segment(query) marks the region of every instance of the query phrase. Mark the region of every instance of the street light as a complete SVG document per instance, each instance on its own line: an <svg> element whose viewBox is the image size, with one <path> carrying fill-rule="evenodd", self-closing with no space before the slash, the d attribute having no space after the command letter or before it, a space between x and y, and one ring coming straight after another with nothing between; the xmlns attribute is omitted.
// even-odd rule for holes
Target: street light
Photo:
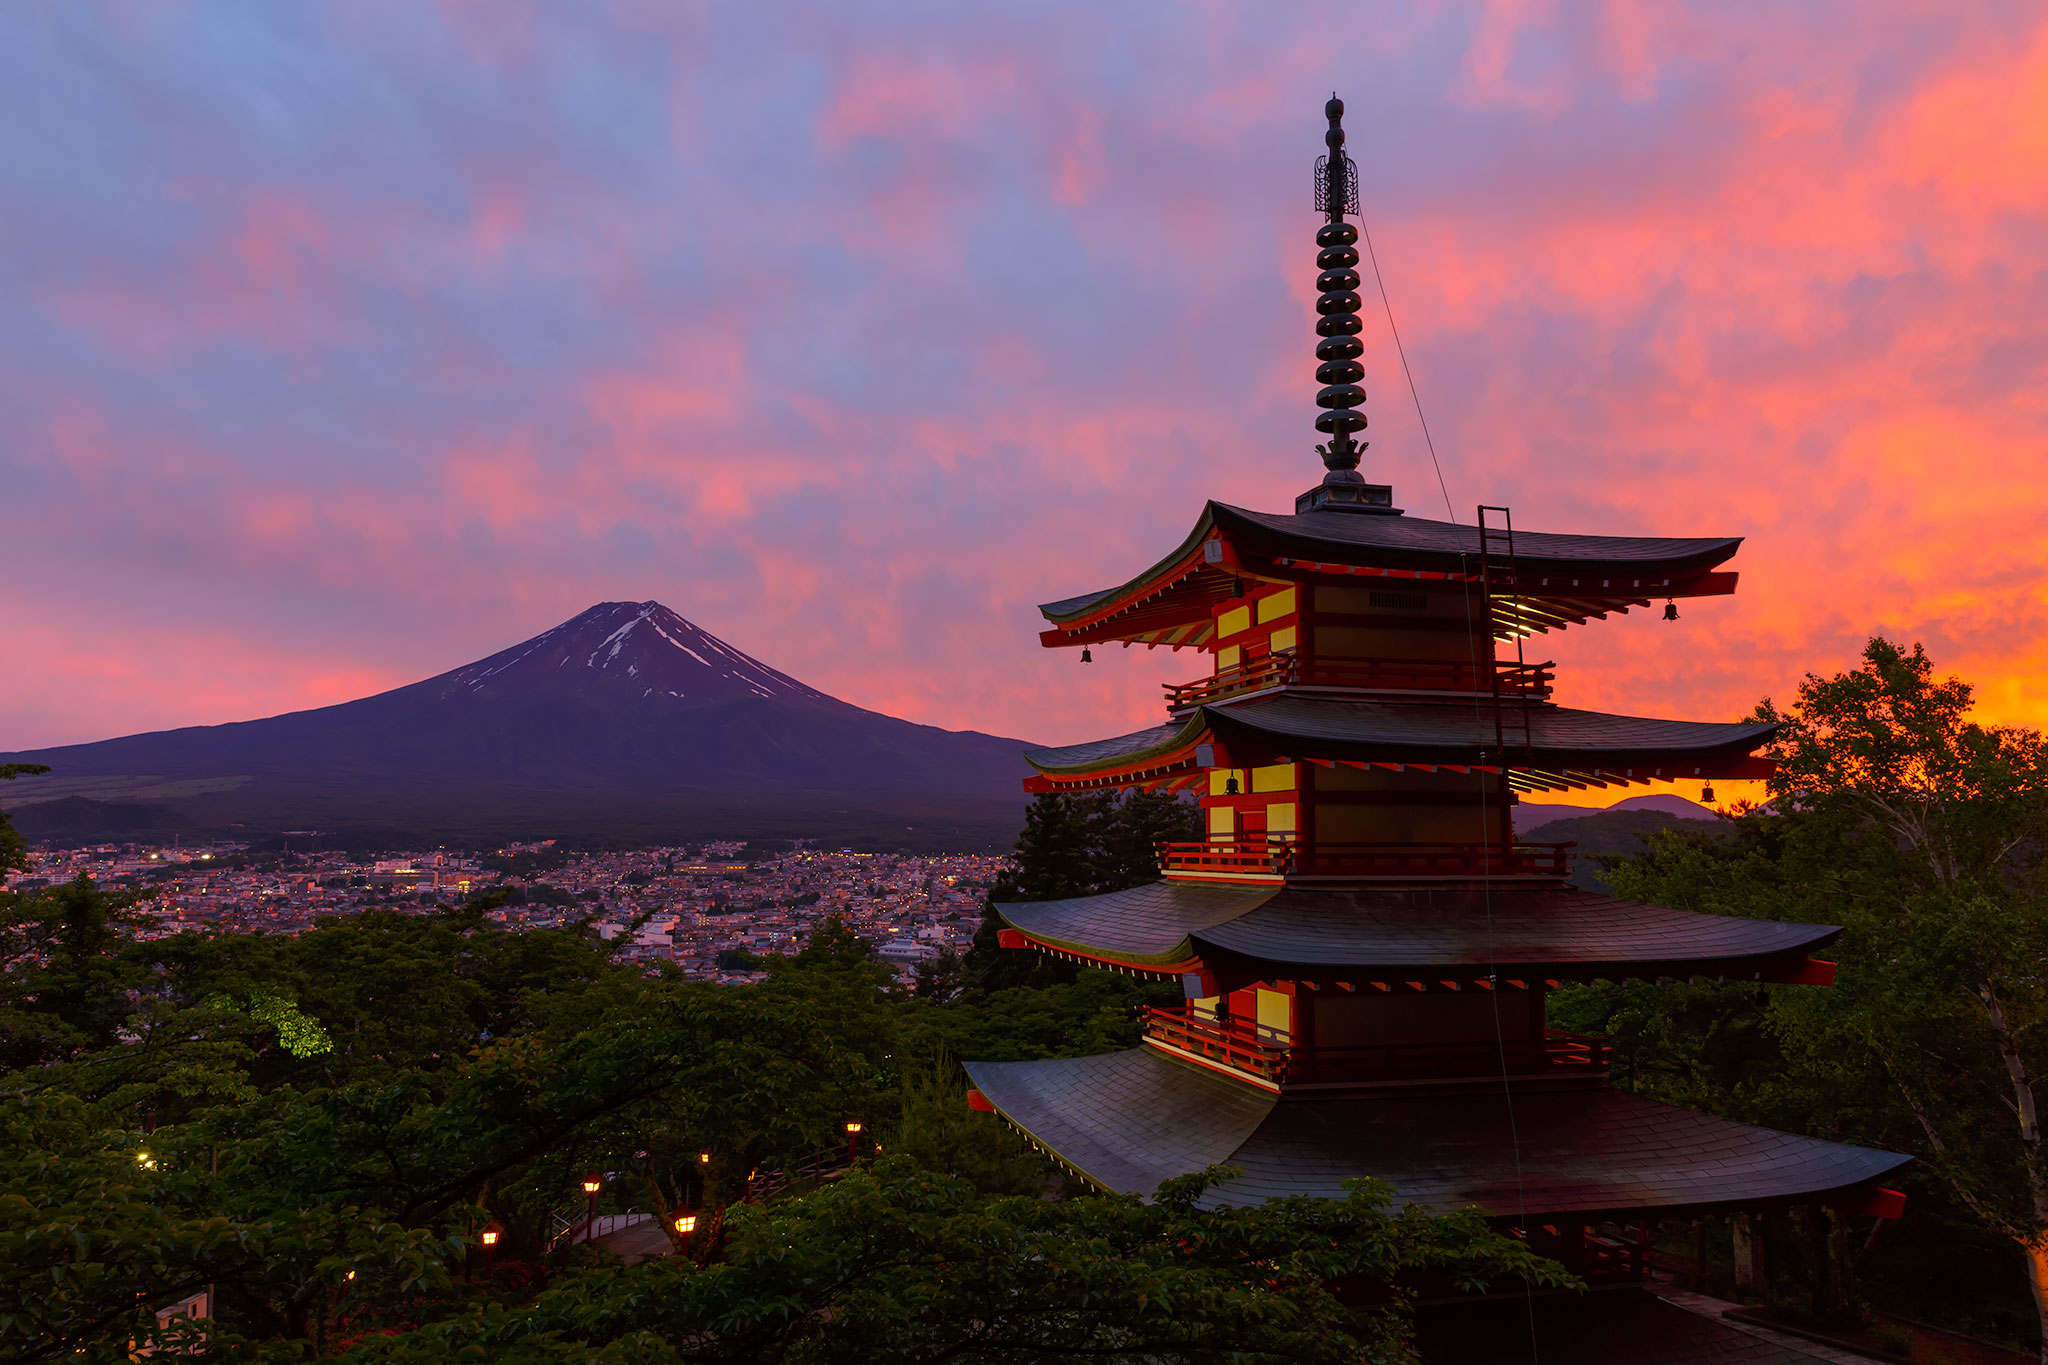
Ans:
<svg viewBox="0 0 2048 1365"><path fill-rule="evenodd" d="M857 1121L847 1121L844 1126L848 1137L848 1143L849 1165L856 1164L858 1154L857 1150L858 1136L862 1130L862 1124Z"/></svg>
<svg viewBox="0 0 2048 1365"><path fill-rule="evenodd" d="M674 1219L674 1227L681 1241L683 1253L687 1254L689 1242L697 1222L697 1216L693 1213L682 1213Z"/></svg>
<svg viewBox="0 0 2048 1365"><path fill-rule="evenodd" d="M487 1276L490 1272L495 1247L501 1237L501 1230L497 1224L493 1223L486 1226L481 1232L479 1238L485 1254Z"/></svg>
<svg viewBox="0 0 2048 1365"><path fill-rule="evenodd" d="M594 1235L594 1225L599 1195L602 1185L602 1177L593 1171L582 1180L582 1188L588 1197L585 1242L591 1241Z"/></svg>

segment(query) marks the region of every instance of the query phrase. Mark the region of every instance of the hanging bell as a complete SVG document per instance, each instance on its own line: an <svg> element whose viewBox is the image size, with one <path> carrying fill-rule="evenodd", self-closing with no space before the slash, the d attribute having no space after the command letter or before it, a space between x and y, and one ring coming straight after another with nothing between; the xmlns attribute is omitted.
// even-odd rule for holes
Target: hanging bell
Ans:
<svg viewBox="0 0 2048 1365"><path fill-rule="evenodd" d="M1234 775L1226 779L1224 794L1228 796L1234 796L1238 795L1240 790L1238 782Z"/></svg>
<svg viewBox="0 0 2048 1365"><path fill-rule="evenodd" d="M1679 613L1674 601L1668 599L1662 618L1667 621L1674 621L1679 619Z"/></svg>
<svg viewBox="0 0 2048 1365"><path fill-rule="evenodd" d="M1092 654L1090 648L1084 647L1079 660L1082 664L1087 664L1092 663Z"/></svg>
<svg viewBox="0 0 2048 1365"><path fill-rule="evenodd" d="M1234 575L1232 583L1232 598L1242 598L1245 594L1245 587L1241 576Z"/></svg>
<svg viewBox="0 0 2048 1365"><path fill-rule="evenodd" d="M1701 803L1712 804L1715 800L1715 796L1712 784L1703 784L1701 795Z"/></svg>

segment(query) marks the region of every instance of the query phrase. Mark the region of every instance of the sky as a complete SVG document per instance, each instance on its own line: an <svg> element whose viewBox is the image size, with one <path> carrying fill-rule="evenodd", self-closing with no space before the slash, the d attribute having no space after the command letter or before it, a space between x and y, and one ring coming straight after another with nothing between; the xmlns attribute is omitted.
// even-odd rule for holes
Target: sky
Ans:
<svg viewBox="0 0 2048 1365"><path fill-rule="evenodd" d="M659 600L761 661L855 703L923 722L1063 744L1156 723L1160 685L1208 671L1199 656L1097 648L1092 666L1038 646L1036 604L1121 582L1177 544L1209 498L1280 511L1315 480L1312 181L1326 96L1343 94L1365 216L1441 470L1441 485L1376 293L1367 293L1368 473L1422 517L1505 503L1525 530L1745 537L1739 593L1539 638L1566 705L1722 720L1852 663L1870 633L1914 641L1977 685L1985 719L2048 726L2048 7L2025 3L1772 0L1768 3L924 3L102 3L28 0L0 14L0 751L265 715L350 699L460 666L606 600Z"/></svg>

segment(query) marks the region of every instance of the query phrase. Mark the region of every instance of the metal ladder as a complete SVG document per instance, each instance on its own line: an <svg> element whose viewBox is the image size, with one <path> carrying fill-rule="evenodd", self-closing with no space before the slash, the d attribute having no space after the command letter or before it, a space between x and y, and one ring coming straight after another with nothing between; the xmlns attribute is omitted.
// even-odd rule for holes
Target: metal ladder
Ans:
<svg viewBox="0 0 2048 1365"><path fill-rule="evenodd" d="M1504 621L1514 640L1518 673L1526 669L1523 642L1526 633L1521 624L1518 571L1511 508L1481 504L1477 506L1481 580L1486 603L1489 640L1489 667L1496 754L1499 760L1503 792L1500 828L1503 871L1511 866L1514 838L1505 705L1501 692L1499 662L1495 653ZM1527 688L1518 688L1524 768L1534 770L1534 760ZM1501 565L1508 593L1496 592L1495 564ZM1517 607L1511 616L1504 617L1496 605L1505 598ZM1499 514L1499 525L1488 525L1487 513Z"/></svg>

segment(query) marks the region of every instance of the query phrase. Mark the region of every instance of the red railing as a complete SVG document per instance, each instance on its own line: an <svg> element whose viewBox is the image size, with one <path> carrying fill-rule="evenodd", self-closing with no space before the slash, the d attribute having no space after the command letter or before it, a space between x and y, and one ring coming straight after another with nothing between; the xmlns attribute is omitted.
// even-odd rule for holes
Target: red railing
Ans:
<svg viewBox="0 0 2048 1365"><path fill-rule="evenodd" d="M1393 659L1359 660L1303 660L1295 651L1282 651L1219 670L1211 676L1183 684L1162 684L1170 711L1282 685L1490 693L1494 685L1487 665L1474 666L1468 661ZM1554 677L1551 663L1515 664L1500 662L1490 666L1503 695L1548 697Z"/></svg>
<svg viewBox="0 0 2048 1365"><path fill-rule="evenodd" d="M1171 842L1156 845L1162 871L1169 876L1414 878L1500 876L1565 877L1571 874L1573 843L1518 843L1504 853L1499 845L1482 843L1303 843L1278 839L1233 841Z"/></svg>
<svg viewBox="0 0 2048 1365"><path fill-rule="evenodd" d="M1213 1020L1182 1010L1143 1007L1140 1018L1145 1034L1178 1048L1276 1082L1322 1083L1376 1080L1420 1080L1496 1074L1504 1064L1512 1074L1565 1073L1589 1076L1604 1073L1610 1066L1610 1040L1604 1037L1548 1029L1540 1042L1486 1042L1466 1044L1418 1043L1363 1044L1292 1049L1279 1039L1232 1020Z"/></svg>
<svg viewBox="0 0 2048 1365"><path fill-rule="evenodd" d="M1141 1019L1145 1034L1187 1051L1221 1061L1235 1068L1278 1082L1286 1079L1290 1055L1286 1047L1260 1039L1253 1030L1213 1021L1185 1012L1142 1006Z"/></svg>
<svg viewBox="0 0 2048 1365"><path fill-rule="evenodd" d="M1278 876L1285 872L1292 846L1283 841L1262 839L1245 841L1167 842L1156 845L1162 871L1170 875L1175 873L1249 875L1260 874Z"/></svg>

